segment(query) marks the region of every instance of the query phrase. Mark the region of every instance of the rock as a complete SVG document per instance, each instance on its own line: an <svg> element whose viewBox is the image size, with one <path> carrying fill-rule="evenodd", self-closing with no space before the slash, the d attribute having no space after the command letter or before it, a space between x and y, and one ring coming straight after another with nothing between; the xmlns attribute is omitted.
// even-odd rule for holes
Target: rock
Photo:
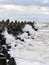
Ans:
<svg viewBox="0 0 49 65"><path fill-rule="evenodd" d="M0 45L0 53L3 53L3 49Z"/></svg>
<svg viewBox="0 0 49 65"><path fill-rule="evenodd" d="M11 47L12 46L7 46L7 49L10 49Z"/></svg>
<svg viewBox="0 0 49 65"><path fill-rule="evenodd" d="M28 36L30 36L30 33L28 33Z"/></svg>
<svg viewBox="0 0 49 65"><path fill-rule="evenodd" d="M6 45L2 45L2 48L5 48L7 51L7 46Z"/></svg>
<svg viewBox="0 0 49 65"><path fill-rule="evenodd" d="M38 31L38 29L34 28L35 31Z"/></svg>
<svg viewBox="0 0 49 65"><path fill-rule="evenodd" d="M0 39L1 41L4 36L0 34Z"/></svg>
<svg viewBox="0 0 49 65"><path fill-rule="evenodd" d="M10 57L10 54L7 54L7 59L10 59L11 55Z"/></svg>
<svg viewBox="0 0 49 65"><path fill-rule="evenodd" d="M10 34L11 34L11 31L10 30L6 31Z"/></svg>
<svg viewBox="0 0 49 65"><path fill-rule="evenodd" d="M29 33L29 31L26 32Z"/></svg>
<svg viewBox="0 0 49 65"><path fill-rule="evenodd" d="M21 38L19 37L17 37L16 40L18 39L21 40Z"/></svg>
<svg viewBox="0 0 49 65"><path fill-rule="evenodd" d="M8 53L7 48L6 50L3 46L3 52L6 56Z"/></svg>
<svg viewBox="0 0 49 65"><path fill-rule="evenodd" d="M16 65L15 59L13 57L9 59L8 65Z"/></svg>
<svg viewBox="0 0 49 65"><path fill-rule="evenodd" d="M15 43L15 48L17 46Z"/></svg>
<svg viewBox="0 0 49 65"><path fill-rule="evenodd" d="M28 36L30 36L29 30L28 32L27 30Z"/></svg>
<svg viewBox="0 0 49 65"><path fill-rule="evenodd" d="M24 39L22 39L20 40L24 42Z"/></svg>
<svg viewBox="0 0 49 65"><path fill-rule="evenodd" d="M2 38L1 43L1 45L5 45L6 43L6 39L4 38Z"/></svg>

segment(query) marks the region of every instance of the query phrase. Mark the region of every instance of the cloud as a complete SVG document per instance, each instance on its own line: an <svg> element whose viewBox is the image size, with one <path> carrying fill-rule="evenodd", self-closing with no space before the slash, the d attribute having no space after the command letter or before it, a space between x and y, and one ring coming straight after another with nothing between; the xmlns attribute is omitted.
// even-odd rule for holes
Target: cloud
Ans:
<svg viewBox="0 0 49 65"><path fill-rule="evenodd" d="M42 0L42 3L45 4L49 3L49 1L47 0Z"/></svg>
<svg viewBox="0 0 49 65"><path fill-rule="evenodd" d="M49 0L0 0L0 4L11 4L18 5L22 5L26 6L29 5L27 6L32 5L45 6L49 6Z"/></svg>
<svg viewBox="0 0 49 65"><path fill-rule="evenodd" d="M34 14L32 13L36 14L39 13L40 15L40 11L43 15L45 11L46 12L48 13L49 11L49 7L45 7L35 6L30 5L32 6L24 6L12 5L0 5L0 14L2 12L2 15L4 11L4 13L8 12L6 13L10 13L23 14Z"/></svg>
<svg viewBox="0 0 49 65"><path fill-rule="evenodd" d="M36 18L40 20L45 20L43 19L47 20L48 19L49 21L48 16L49 18L49 0L0 0L0 19L5 18L9 18L7 17L11 18L15 19L13 18L22 19L27 19L25 20L29 19L32 20L32 18L35 19L36 19ZM46 18L46 16L47 16L47 17ZM44 17L45 17L45 18L44 19Z"/></svg>

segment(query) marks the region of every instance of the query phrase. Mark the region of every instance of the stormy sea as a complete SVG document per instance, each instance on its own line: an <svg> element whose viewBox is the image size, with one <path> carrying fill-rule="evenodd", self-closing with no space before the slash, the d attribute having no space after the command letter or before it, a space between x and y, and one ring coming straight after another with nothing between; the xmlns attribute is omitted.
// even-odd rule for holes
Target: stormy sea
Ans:
<svg viewBox="0 0 49 65"><path fill-rule="evenodd" d="M13 56L15 60L17 65L49 65L49 22L37 22L34 24L35 30L30 24L25 24L25 25L22 29L23 33L20 32L18 35L14 35L10 33L9 35L7 28L5 27L4 31L0 34L4 35L4 38L6 38L6 45L7 43L10 47L11 45L11 47L8 52L12 58ZM37 31L35 29L39 29Z"/></svg>

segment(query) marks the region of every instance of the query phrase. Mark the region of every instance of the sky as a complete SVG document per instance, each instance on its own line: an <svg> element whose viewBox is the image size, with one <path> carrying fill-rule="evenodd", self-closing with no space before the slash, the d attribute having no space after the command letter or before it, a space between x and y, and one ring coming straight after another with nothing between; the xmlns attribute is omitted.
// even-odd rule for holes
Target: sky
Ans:
<svg viewBox="0 0 49 65"><path fill-rule="evenodd" d="M20 21L23 21L21 20L26 21L24 20L29 21L34 21L32 20L37 21L41 22L40 21L42 22L43 21L46 22L44 21L48 22L47 21L49 22L49 0L0 0L0 20L4 19L5 20L9 18L11 20L15 20L16 19Z"/></svg>

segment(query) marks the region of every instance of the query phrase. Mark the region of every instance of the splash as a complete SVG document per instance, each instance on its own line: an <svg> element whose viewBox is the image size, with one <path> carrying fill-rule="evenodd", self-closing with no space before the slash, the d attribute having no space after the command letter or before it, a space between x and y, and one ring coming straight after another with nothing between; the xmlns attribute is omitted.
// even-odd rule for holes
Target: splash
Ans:
<svg viewBox="0 0 49 65"><path fill-rule="evenodd" d="M14 46L14 43L16 43L15 37L11 34L8 34L7 29L6 27L3 33L2 31L2 33L6 39L6 44L8 44L8 45L13 43Z"/></svg>

